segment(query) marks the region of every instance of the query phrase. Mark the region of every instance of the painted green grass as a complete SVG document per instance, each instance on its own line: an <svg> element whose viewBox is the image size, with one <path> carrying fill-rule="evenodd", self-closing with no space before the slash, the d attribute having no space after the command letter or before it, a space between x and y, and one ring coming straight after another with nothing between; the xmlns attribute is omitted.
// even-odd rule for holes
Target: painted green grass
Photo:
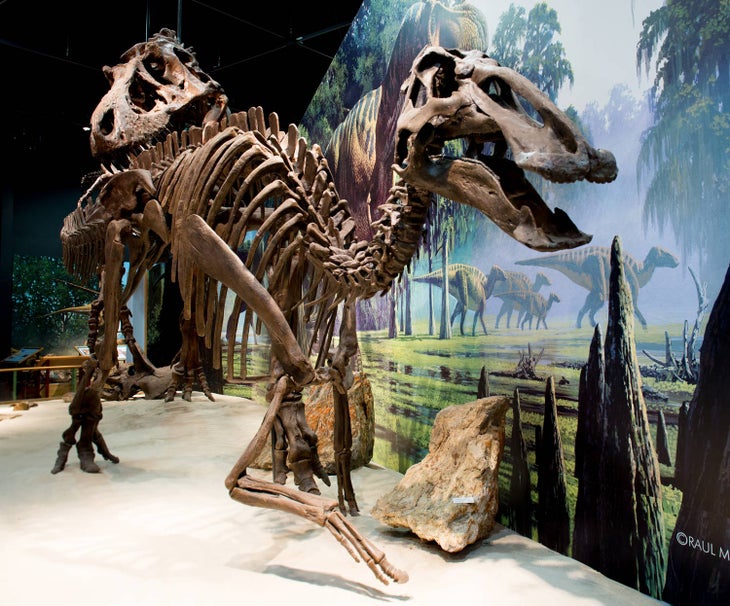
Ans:
<svg viewBox="0 0 730 606"><path fill-rule="evenodd" d="M490 373L512 372L515 368L521 352L526 352L529 342L533 355L543 354L536 373L543 379L554 376L559 414L558 421L564 452L568 504L572 523L579 484L575 476L575 438L577 426L577 401L580 367L587 360L593 329L586 326L578 330L567 322L553 322L548 330L498 329L487 334L461 336L456 329L452 340L442 340L426 334L425 326L416 323L414 335L388 339L383 332L360 333L363 368L370 378L375 398L377 427L374 460L381 465L403 472L427 453L433 419L440 409L450 405L468 402L476 398L478 380L483 366ZM528 459L531 469L533 504L537 503L537 476L534 451L535 427L542 426L545 382L517 379L489 374L490 393L511 395L519 388L522 407L523 429L528 446ZM644 348L656 356L663 357L665 329L671 335L681 335L682 325L637 328L635 333L637 356L640 366L652 366L652 362L641 352ZM647 401L648 410L660 409L676 413L681 402L690 399L693 387L684 383L646 379L642 382L668 396L668 402ZM668 545L681 502L681 492L665 484L663 493L666 540ZM512 416L508 413L507 440L500 472L500 489L503 503L508 493L512 459L509 446ZM669 452L676 453L677 427L668 424ZM674 467L661 465L660 469L663 479L673 478ZM656 426L652 424L652 438L656 443ZM536 538L536 525L533 519L533 538ZM487 319L487 326L493 326L493 319ZM500 522L507 524L506 515Z"/></svg>
<svg viewBox="0 0 730 606"><path fill-rule="evenodd" d="M563 443L569 511L573 520L578 487L574 472L575 460L574 451L577 422L577 401L580 367L587 359L593 330L589 325L577 330L569 321L552 321L548 330L493 329L486 335L460 335L457 326L452 339L440 341L437 336L428 336L425 323L415 323L413 335L388 339L384 331L363 332L359 333L362 369L370 379L375 401L376 434L373 461L386 467L403 472L426 455L433 421L438 412L449 405L469 402L476 398L478 381L483 367L488 371L490 394L512 395L519 388L522 407L523 429L528 446L528 460L531 468L532 502L537 503L537 473L535 461L535 427L542 427L542 410L544 406L545 379L553 375L559 412L558 423ZM637 328L635 333L637 356L640 366L651 366L652 362L642 353L643 349L663 358L665 331L674 336L681 335L682 325L669 326ZM647 402L647 407L675 413L682 402L691 398L692 386L682 383L645 378L643 383L667 395L668 402ZM528 343L533 355L542 355L536 371L543 381L528 381L500 375L513 372L522 353L527 353ZM665 484L663 495L667 544L675 524L681 501L681 492ZM268 344L263 340L251 347L247 366L249 375L262 375L268 371ZM503 503L508 493L512 458L509 449L512 413L508 413L506 447L500 471L500 492ZM227 385L224 393L261 401L262 385ZM669 452L676 453L677 426L668 424ZM673 478L674 467L661 465L662 478ZM234 374L239 372L237 356L234 360ZM494 318L487 317L487 326L493 326ZM507 524L508 518L502 514L500 522ZM652 424L653 437L656 441L656 427ZM533 538L537 538L533 519Z"/></svg>

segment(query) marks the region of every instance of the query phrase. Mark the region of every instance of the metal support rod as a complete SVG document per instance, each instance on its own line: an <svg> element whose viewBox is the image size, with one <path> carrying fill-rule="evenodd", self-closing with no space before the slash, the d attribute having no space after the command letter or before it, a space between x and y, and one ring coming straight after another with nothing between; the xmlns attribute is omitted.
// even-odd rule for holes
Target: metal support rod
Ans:
<svg viewBox="0 0 730 606"><path fill-rule="evenodd" d="M177 37L180 42L182 42L182 0L178 0L177 19Z"/></svg>

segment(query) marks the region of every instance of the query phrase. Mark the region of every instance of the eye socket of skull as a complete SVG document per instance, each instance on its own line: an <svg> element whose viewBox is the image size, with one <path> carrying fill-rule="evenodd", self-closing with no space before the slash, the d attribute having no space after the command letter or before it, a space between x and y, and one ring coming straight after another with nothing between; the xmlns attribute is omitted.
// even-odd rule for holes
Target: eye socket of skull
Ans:
<svg viewBox="0 0 730 606"><path fill-rule="evenodd" d="M125 154L135 146L147 144L171 130L181 130L189 126L202 124L211 108L225 96L220 85L202 71L192 50L182 46L171 31L163 30L145 43L137 44L122 55L122 63L103 70L110 83L110 90L102 99L92 114L90 138L92 153L95 157L124 163Z"/></svg>
<svg viewBox="0 0 730 606"><path fill-rule="evenodd" d="M155 46L149 46L149 52L142 58L142 64L150 76L160 84L169 84L171 83L166 76L167 67L167 63L160 48Z"/></svg>
<svg viewBox="0 0 730 606"><path fill-rule="evenodd" d="M211 80L209 76L201 70L197 60L194 55L186 50L186 49L175 46L172 51L179 61L196 77L202 82L206 83Z"/></svg>
<svg viewBox="0 0 730 606"><path fill-rule="evenodd" d="M410 96L410 100L414 107L420 107L425 104L429 97L444 98L451 96L458 88L455 75L455 62L453 58L442 53L435 52L425 55L418 65L417 70L417 76L414 81Z"/></svg>

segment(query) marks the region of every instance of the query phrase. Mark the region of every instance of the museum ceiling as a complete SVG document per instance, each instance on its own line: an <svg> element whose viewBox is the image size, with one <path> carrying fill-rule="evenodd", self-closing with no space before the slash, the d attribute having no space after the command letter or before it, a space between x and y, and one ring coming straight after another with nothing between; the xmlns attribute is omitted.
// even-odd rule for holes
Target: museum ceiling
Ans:
<svg viewBox="0 0 730 606"><path fill-rule="evenodd" d="M96 104L108 87L101 66L116 64L124 51L165 26L178 31L183 42L193 48L203 69L224 86L233 110L242 110L256 104L277 112L284 123L299 121L359 8L362 0L326 0L296 3L241 0L128 0L117 3L79 0L69 3L36 3L25 0L0 0L0 60L4 79L0 100L4 126L1 131L4 156L13 159L2 173L18 180L41 174L77 184L80 175L94 165L88 150L87 134L83 130Z"/></svg>

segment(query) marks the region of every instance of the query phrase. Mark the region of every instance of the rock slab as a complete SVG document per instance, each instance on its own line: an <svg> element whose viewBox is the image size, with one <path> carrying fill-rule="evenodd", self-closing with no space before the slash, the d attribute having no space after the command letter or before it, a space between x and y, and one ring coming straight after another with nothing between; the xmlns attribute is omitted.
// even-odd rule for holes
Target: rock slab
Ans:
<svg viewBox="0 0 730 606"><path fill-rule="evenodd" d="M371 513L376 519L390 526L408 529L425 541L435 541L445 552L458 552L471 544L486 537L493 529L498 508L498 477L505 439L505 415L511 404L510 398L505 395L479 399L470 403L450 406L439 412L434 421L429 447L429 452L421 462L411 467L396 487L377 501Z"/></svg>

